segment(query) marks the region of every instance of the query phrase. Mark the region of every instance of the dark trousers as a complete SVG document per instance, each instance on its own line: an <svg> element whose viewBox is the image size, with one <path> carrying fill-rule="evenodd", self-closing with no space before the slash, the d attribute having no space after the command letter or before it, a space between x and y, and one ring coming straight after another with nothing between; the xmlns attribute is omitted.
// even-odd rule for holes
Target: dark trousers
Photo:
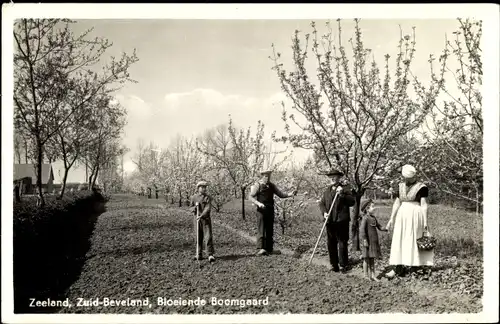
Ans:
<svg viewBox="0 0 500 324"><path fill-rule="evenodd" d="M348 251L349 229L349 222L334 222L332 223L327 223L326 227L327 231L327 244L329 255L330 263L334 268L338 268L340 266L345 268L348 264Z"/></svg>
<svg viewBox="0 0 500 324"><path fill-rule="evenodd" d="M274 213L274 206L257 210L257 226L258 230L257 239L257 249L263 249L270 253L273 251L273 247L274 221L275 216Z"/></svg>
<svg viewBox="0 0 500 324"><path fill-rule="evenodd" d="M205 250L209 255L213 255L214 253L213 239L211 217L206 217L208 218L203 218L199 220L198 225L198 229L197 227L199 237L197 249L199 256L202 256L203 246L205 246ZM195 226L195 230L196 228L196 215L194 218ZM195 231L195 241L196 239L196 230Z"/></svg>

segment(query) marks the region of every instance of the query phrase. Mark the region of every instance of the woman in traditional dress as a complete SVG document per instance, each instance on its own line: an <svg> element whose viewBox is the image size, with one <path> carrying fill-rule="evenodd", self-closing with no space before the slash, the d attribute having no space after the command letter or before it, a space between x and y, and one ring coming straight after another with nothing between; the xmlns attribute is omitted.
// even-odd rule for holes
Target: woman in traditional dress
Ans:
<svg viewBox="0 0 500 324"><path fill-rule="evenodd" d="M387 230L394 225L391 247L389 264L397 267L385 275L388 277L393 277L397 275L401 275L404 266L417 267L433 265L434 254L433 250L429 251L418 250L417 241L427 229L427 206L428 188L422 183L416 180L416 171L414 167L410 165L405 165L402 169L403 182L399 184L399 190L395 194L396 198L393 207L391 217L386 227Z"/></svg>

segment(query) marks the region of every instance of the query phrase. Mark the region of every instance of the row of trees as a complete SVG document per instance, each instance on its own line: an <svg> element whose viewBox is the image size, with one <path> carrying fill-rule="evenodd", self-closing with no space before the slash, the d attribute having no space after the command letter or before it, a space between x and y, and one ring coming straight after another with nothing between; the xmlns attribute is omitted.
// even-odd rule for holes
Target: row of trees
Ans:
<svg viewBox="0 0 500 324"><path fill-rule="evenodd" d="M371 50L364 47L359 20L355 20L355 35L350 41L352 55L350 59L342 37L342 26L339 19L337 36L335 42L333 27L327 23L328 32L320 38L313 22L311 34L306 34L304 42L296 31L292 46L292 71L288 72L281 61L281 54L276 52L271 58L283 91L292 102L290 106L282 105L286 136L273 136L273 140L312 151L311 158L302 165L291 164L281 169L288 157L276 162L278 155L269 143L264 143L264 125L259 122L255 132L236 128L232 122L211 129L194 139L179 138L168 148L155 155L158 150L154 145L139 148L137 159L139 183L162 183L170 196L178 198L179 205L195 191L195 182L200 179L208 180L215 199L214 206L218 211L226 202L236 197L242 200L242 217L246 217L244 201L248 193L248 187L256 180L261 167L271 165L277 171L275 179L284 190L298 189L306 195L289 200L278 200L276 208L282 224L288 223L287 216L301 211L313 197L319 197L327 179L316 171L336 167L345 173L356 194L353 229L357 228L360 201L367 189L378 189L390 194L399 180L401 166L407 163L414 164L429 185L450 197L474 204L478 213L482 205L482 110L481 99L482 69L480 53L481 22L460 19L454 42L447 41L445 50L439 59L439 71L434 72L434 57L430 57L431 74L430 82L425 85L411 73L415 50L415 29L411 35L400 34L394 71L391 71L390 55L386 55L383 68L369 58ZM317 62L317 73L306 70L306 62L310 55ZM454 57L456 70L450 62ZM441 99L444 94L450 99Z"/></svg>
<svg viewBox="0 0 500 324"><path fill-rule="evenodd" d="M380 67L374 59L370 61L371 50L364 46L359 19L355 19L355 32L348 42L344 41L340 19L335 36L332 24L326 23L327 33L319 38L315 23L311 24L312 32L302 39L296 30L292 45L292 66L290 72L281 61L281 54L277 52L271 58L283 91L293 104L288 106L282 105L286 135L277 139L295 146L313 151L317 164L342 170L354 186L356 193L355 217L359 214L359 203L367 188L374 187L390 188L389 179L398 179L399 168L406 163L414 163L430 185L453 197L473 203L478 211L482 205L482 140L483 130L481 96L482 74L480 41L481 37L481 22L459 19L454 42L446 40L446 47L439 59L440 71L434 71L434 58L430 56L431 72L430 84L425 85L411 73L416 44L414 28L412 35L405 35L401 32L393 71L391 71L390 56L386 54L384 66ZM306 62L310 58L316 61L317 71L308 71ZM347 53L349 44L352 52L352 59ZM439 100L444 93L450 99ZM296 126L299 132L292 130Z"/></svg>
<svg viewBox="0 0 500 324"><path fill-rule="evenodd" d="M235 199L241 199L241 216L245 219L245 202L249 193L249 187L257 181L260 169L270 167L274 170L273 180L282 190L289 191L296 189L300 191L299 195L291 199L276 199L276 215L283 231L292 224L296 216L304 212L308 205L316 202L328 180L326 177L319 175L316 169L311 167L313 163L312 158L299 165L290 160L291 154L284 150L277 150L271 141L266 141L264 135L264 125L259 121L255 130L238 128L230 119L228 123L219 125L191 139L181 137L177 137L168 148L161 149L153 143L147 145L139 141L134 159L137 169L128 179L128 189L137 193L144 192L148 187L152 191L160 189L169 203L181 206L187 203L192 194L196 191L196 183L201 180L209 181L209 191L213 199L213 208L219 212L225 204Z"/></svg>
<svg viewBox="0 0 500 324"><path fill-rule="evenodd" d="M36 174L36 184L41 200L41 206L45 204L42 188L41 167L44 162L63 161L65 168L61 196L63 195L69 170L77 163L86 166L89 187L94 186L100 173L106 174L105 178L115 179L117 157L123 155L125 148L121 145L120 136L126 122L126 111L113 97L113 93L127 82L134 82L129 75L129 67L139 60L134 52L131 56L125 53L119 58L111 57L107 65L101 62L106 52L112 45L106 38L89 38L92 28L79 35L74 35L70 27L75 22L65 19L22 19L16 21L14 25L15 50L14 55L14 97L15 155L19 164L23 156L26 163L34 162Z"/></svg>
<svg viewBox="0 0 500 324"><path fill-rule="evenodd" d="M129 180L136 190L141 188L161 186L172 202L177 201L180 205L190 197L194 191L196 182L202 179L209 181L214 199L214 207L219 210L224 203L235 197L242 198L242 217L245 217L244 201L249 187L254 181L260 169L268 164L276 166L285 161L275 161L280 152L273 151L272 142L265 145L264 134L264 125L259 122L254 133L250 128L245 130L237 128L230 119L228 123L220 125L206 131L195 138L188 139L178 136L167 149L160 149L153 142L146 146L143 142L139 142L134 160L138 170Z"/></svg>
<svg viewBox="0 0 500 324"><path fill-rule="evenodd" d="M458 19L459 28L453 35L453 40L446 40L446 47L439 59L440 71L437 77L432 70L432 82L443 93L444 99L440 104L434 103L432 111L425 126L424 139L419 147L420 159L419 163L422 175L439 190L445 194L476 205L476 212L481 210L483 198L483 148L482 87L482 73L481 46L482 25L481 21L475 21ZM421 98L424 94L422 84L416 80L415 85L416 91ZM449 78L450 82L443 82L446 74ZM455 69L450 67L449 60L454 63ZM435 61L431 56L430 61Z"/></svg>

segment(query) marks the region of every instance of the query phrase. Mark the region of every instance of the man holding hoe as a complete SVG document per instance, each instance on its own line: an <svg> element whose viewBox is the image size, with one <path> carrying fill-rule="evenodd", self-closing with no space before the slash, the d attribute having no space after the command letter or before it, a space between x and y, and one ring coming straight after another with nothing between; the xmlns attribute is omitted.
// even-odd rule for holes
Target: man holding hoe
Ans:
<svg viewBox="0 0 500 324"><path fill-rule="evenodd" d="M355 203L355 199L349 189L342 186L341 180L343 173L337 170L333 170L325 174L331 179L331 183L326 189L320 200L319 206L324 218L326 222L327 238L327 245L331 267L331 271L338 272L347 270L348 262L348 245L349 235L350 209Z"/></svg>
<svg viewBox="0 0 500 324"><path fill-rule="evenodd" d="M193 207L193 212L195 215L195 234L197 237L197 243L196 254L194 258L196 260L201 260L202 258L203 245L205 245L208 256L208 262L215 262L212 229L212 224L210 215L211 209L211 196L207 194L207 182L201 180L197 185L198 193L192 196L190 205Z"/></svg>
<svg viewBox="0 0 500 324"><path fill-rule="evenodd" d="M283 193L275 184L270 181L272 170L264 170L260 172L262 177L258 182L251 187L249 198L251 202L257 206L258 228L257 242L258 256L265 255L273 253L273 248L274 220L275 216L274 211L274 194L281 198L288 198L296 195L297 191L295 190L291 193Z"/></svg>

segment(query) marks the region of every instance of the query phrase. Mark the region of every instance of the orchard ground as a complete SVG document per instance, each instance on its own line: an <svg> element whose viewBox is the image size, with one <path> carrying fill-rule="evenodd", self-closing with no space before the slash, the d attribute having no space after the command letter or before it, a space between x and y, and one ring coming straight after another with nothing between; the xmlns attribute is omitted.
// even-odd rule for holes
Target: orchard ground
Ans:
<svg viewBox="0 0 500 324"><path fill-rule="evenodd" d="M459 209L441 205L429 205L428 216L429 232L438 239L435 254L435 264L432 275L428 277L415 273L401 280L407 285L415 284L429 288L440 288L449 292L481 299L483 291L483 231L482 216ZM308 206L304 215L287 220L284 235L280 225L275 224L275 240L277 244L295 251L297 256L310 255L314 247L323 223L323 219L316 201L311 199L307 201ZM226 206L222 212L216 218L232 227L246 232L252 235L256 235L256 216L255 207L248 201L246 208L247 212L246 221L241 221L241 201L234 201ZM383 259L375 263L379 273L385 272L388 268L388 263L391 241L391 232L379 232ZM390 217L393 202L388 200L376 201L376 216L384 228ZM361 270L362 266L360 252L350 250L350 257L355 269ZM326 234L324 234L319 244L315 255L326 257L328 253L326 247Z"/></svg>
<svg viewBox="0 0 500 324"><path fill-rule="evenodd" d="M115 195L108 204L107 211L99 217L92 239L92 245L80 277L70 288L67 295L74 307L60 309L64 313L106 313L201 314L292 313L469 313L482 311L481 292L468 293L428 280L425 289L416 294L412 282L419 278L376 282L362 281L356 271L346 274L330 273L325 267L314 265L308 267L299 259L286 254L256 257L255 245L232 230L228 226L250 235L255 235L255 217L249 204L247 220L242 222L239 210L231 210L231 203L223 213L214 213L214 238L217 260L214 264L193 261L195 239L192 224L192 217L187 208L170 207L164 201L135 196ZM455 212L437 217L438 209L432 207L430 221L442 246L438 253L438 264L435 273L440 282L444 276L437 273L457 272L475 278L475 285L468 288L473 291L482 279L482 264L480 256L480 241L468 241L469 232L482 233L479 229L465 227L481 225ZM313 245L321 227L321 219L311 212L311 216L298 220L282 236L277 226L277 244L285 248L296 249L304 245ZM78 298L93 299L106 297L120 300L149 298L152 306L140 307L121 306L115 307L77 307ZM157 306L157 297L174 300L202 298L209 303L204 306ZM252 306L224 306L210 304L212 297L225 300L269 300L268 305ZM458 245L446 257L446 249ZM451 227L451 217L457 224ZM446 226L446 232L439 226ZM469 269L469 263L476 265Z"/></svg>

